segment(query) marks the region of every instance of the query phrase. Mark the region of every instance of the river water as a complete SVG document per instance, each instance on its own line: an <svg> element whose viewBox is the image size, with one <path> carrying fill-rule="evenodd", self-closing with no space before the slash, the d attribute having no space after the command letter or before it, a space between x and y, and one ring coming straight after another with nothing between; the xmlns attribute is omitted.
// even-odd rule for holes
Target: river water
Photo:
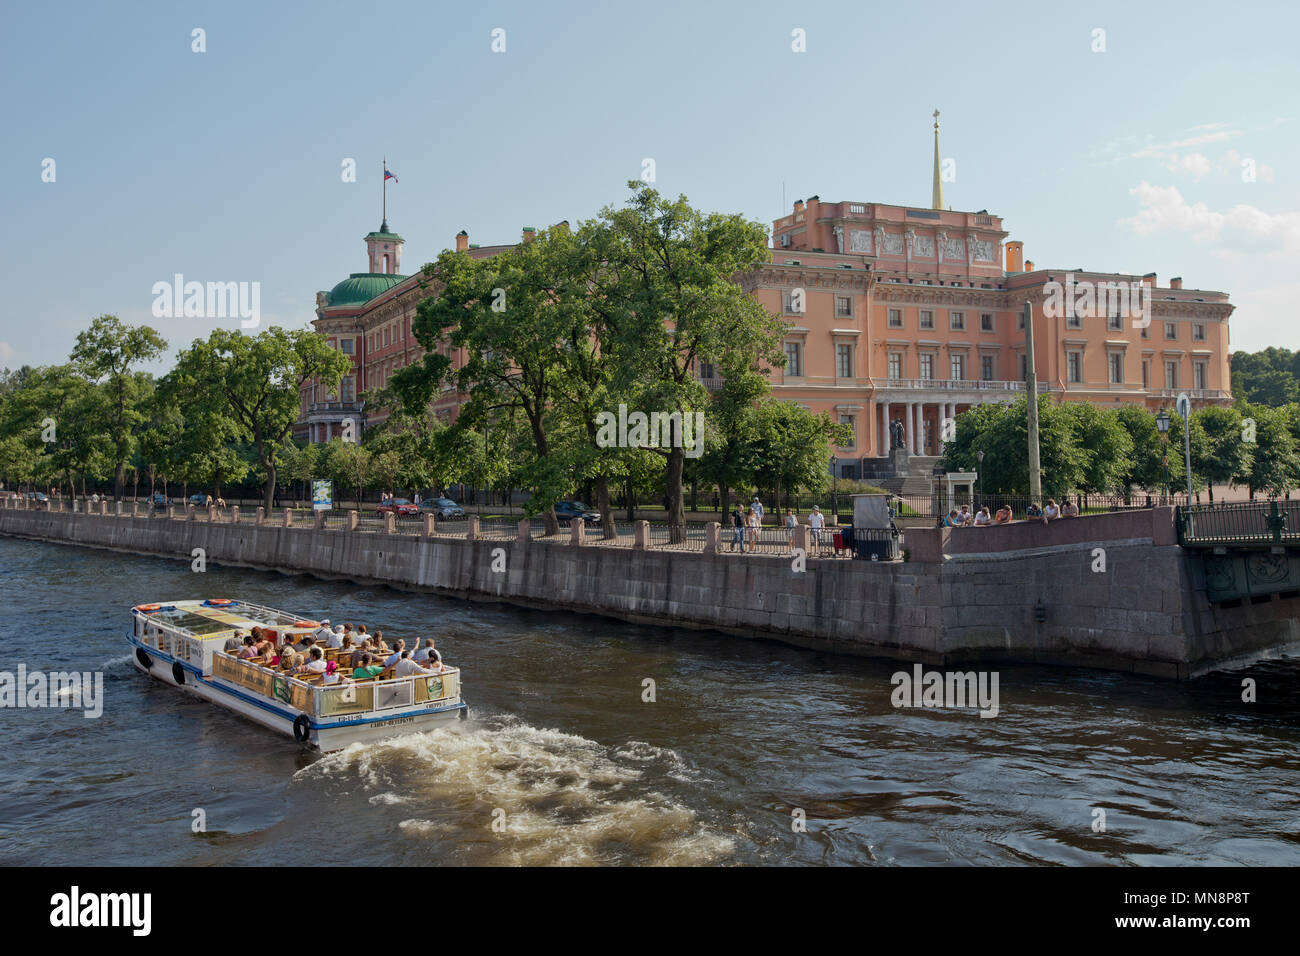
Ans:
<svg viewBox="0 0 1300 956"><path fill-rule="evenodd" d="M975 710L895 709L890 674L909 665L844 658L709 633L631 625L574 614L531 611L212 565L201 575L180 562L0 538L0 670L102 670L106 704L98 720L67 710L0 709L6 749L0 768L0 860L7 864L759 864L1300 864L1300 662L1280 662L1182 684L1107 673L1021 666L999 668L1000 714L985 720ZM241 598L305 615L364 623L392 637L435 636L448 662L461 666L471 718L449 729L322 756L136 672L123 639L134 603L216 596ZM1256 680L1258 703L1241 702L1241 678ZM206 832L191 832L196 809L206 818ZM655 682L655 702L642 700L647 677Z"/></svg>

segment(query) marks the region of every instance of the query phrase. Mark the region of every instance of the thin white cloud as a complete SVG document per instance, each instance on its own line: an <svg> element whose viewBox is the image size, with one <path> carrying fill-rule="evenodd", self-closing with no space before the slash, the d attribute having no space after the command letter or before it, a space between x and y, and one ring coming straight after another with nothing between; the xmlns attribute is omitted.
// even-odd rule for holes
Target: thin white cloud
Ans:
<svg viewBox="0 0 1300 956"><path fill-rule="evenodd" d="M1171 172L1190 175L1198 181L1211 172L1213 167L1209 159L1201 153L1192 153L1182 155L1172 154L1164 165Z"/></svg>
<svg viewBox="0 0 1300 956"><path fill-rule="evenodd" d="M1163 144L1150 144L1133 153L1131 158L1166 158L1171 152L1181 149L1217 142L1224 142L1241 135L1240 131L1232 130L1220 130L1212 132L1208 132Z"/></svg>
<svg viewBox="0 0 1300 956"><path fill-rule="evenodd" d="M16 355L16 351L7 341L0 341L0 362L7 362Z"/></svg>
<svg viewBox="0 0 1300 956"><path fill-rule="evenodd" d="M1172 231L1189 236L1198 243L1215 245L1210 254L1225 258L1261 253L1275 257L1300 255L1300 214L1292 212L1273 214L1247 204L1237 204L1225 212L1214 211L1204 202L1189 203L1175 186L1161 187L1144 181L1129 192L1138 199L1142 208L1133 216L1118 221L1138 235L1145 236Z"/></svg>

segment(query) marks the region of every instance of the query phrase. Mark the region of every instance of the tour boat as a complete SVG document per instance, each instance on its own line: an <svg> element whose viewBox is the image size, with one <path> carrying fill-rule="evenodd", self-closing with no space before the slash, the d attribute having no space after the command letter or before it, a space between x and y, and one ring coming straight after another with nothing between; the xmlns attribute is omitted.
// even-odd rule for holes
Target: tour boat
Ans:
<svg viewBox="0 0 1300 956"><path fill-rule="evenodd" d="M468 709L460 697L460 669L448 667L438 675L349 681L325 684L324 678L287 675L224 651L227 640L259 626L280 644L285 635L297 636L317 632L321 624L289 613L234 599L210 599L139 605L132 609L133 628L129 637L136 667L161 681L194 694L321 751L336 751L356 742L368 742L427 730L448 720L465 719ZM337 656L334 650L326 650L326 658Z"/></svg>

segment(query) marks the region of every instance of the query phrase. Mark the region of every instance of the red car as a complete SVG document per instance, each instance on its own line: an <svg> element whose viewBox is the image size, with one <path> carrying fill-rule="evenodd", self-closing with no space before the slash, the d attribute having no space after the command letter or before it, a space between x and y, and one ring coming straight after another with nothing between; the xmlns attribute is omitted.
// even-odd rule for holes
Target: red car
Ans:
<svg viewBox="0 0 1300 956"><path fill-rule="evenodd" d="M389 513L393 513L400 517L411 517L418 516L419 510L415 504L406 499L392 499L378 506L377 511L378 515L385 515Z"/></svg>

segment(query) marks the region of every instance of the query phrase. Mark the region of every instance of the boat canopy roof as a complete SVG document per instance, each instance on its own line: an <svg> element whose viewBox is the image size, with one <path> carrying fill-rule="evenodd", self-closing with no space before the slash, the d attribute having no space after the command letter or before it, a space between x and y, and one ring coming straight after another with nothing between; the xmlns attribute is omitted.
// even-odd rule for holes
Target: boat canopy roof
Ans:
<svg viewBox="0 0 1300 956"><path fill-rule="evenodd" d="M287 612L232 599L206 599L139 605L133 608L133 613L146 616L150 622L204 641L229 639L236 631L247 633L255 626L274 629L279 634L308 633L319 629L320 622L302 618Z"/></svg>

